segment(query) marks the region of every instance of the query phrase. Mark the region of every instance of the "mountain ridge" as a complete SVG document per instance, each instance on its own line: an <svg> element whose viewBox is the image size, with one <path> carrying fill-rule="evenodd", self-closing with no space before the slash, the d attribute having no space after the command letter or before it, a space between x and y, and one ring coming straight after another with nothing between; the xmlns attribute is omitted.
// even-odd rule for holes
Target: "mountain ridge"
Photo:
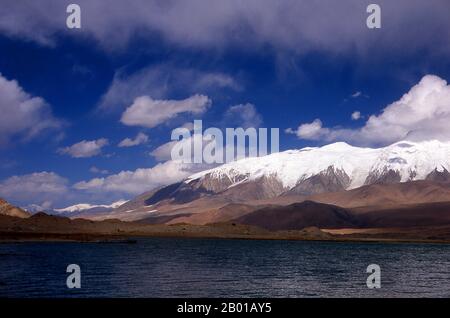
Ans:
<svg viewBox="0 0 450 318"><path fill-rule="evenodd" d="M82 216L98 219L115 217L130 221L157 217L161 220L178 221L176 214L183 214L183 220L196 220L195 222L212 219L223 219L216 213L231 203L240 208L237 214L248 211L255 207L260 208L271 204L282 205L309 200L346 207L377 205L388 202L392 199L393 204L402 204L409 201L418 203L450 200L449 188L440 184L450 183L450 142L441 142L432 140L423 142L402 141L383 148L364 148L351 146L341 142L314 148L310 147L297 150L290 150L261 157L246 158L195 174L182 181L144 193L110 212L86 213ZM428 198L424 196L418 201L411 195L402 196L402 191L414 193L420 196L419 191L437 191ZM216 217L191 217L191 214L214 212ZM388 191L396 193L402 200L390 197ZM364 191L369 191L368 200L364 200ZM413 184L409 189L401 184ZM363 188L372 186L369 190Z"/></svg>

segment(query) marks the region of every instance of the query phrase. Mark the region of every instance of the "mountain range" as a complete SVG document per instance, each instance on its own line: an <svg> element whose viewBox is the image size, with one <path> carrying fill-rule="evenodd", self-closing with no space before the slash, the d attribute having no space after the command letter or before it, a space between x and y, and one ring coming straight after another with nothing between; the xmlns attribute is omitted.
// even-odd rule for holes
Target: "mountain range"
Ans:
<svg viewBox="0 0 450 318"><path fill-rule="evenodd" d="M270 206L283 206L308 200L336 205L347 208L450 201L449 189L447 185L450 181L450 143L434 141L420 142L403 141L383 148L366 148L354 147L342 142L332 144L321 147L290 150L261 157L246 158L195 174L183 181L147 192L106 213L84 214L94 219L115 218L126 220L139 220L146 219L150 222L172 222L177 221L202 223L201 219L212 221L217 220L224 221L232 217L237 217L259 208Z"/></svg>
<svg viewBox="0 0 450 318"><path fill-rule="evenodd" d="M229 230L239 237L249 229L266 237L298 237L298 231L306 230L323 239L343 235L348 238L364 237L415 240L450 240L450 143L431 141L418 143L404 141L379 149L353 147L342 142L321 147L287 151L256 158L243 159L195 174L180 182L146 192L128 201L119 201L109 205L79 204L46 212L55 216L30 218L31 214L0 199L0 211L6 232L18 227L27 232L37 228L54 233L77 232L71 227L82 225L94 234L97 225L111 234L138 230L153 235L184 235L175 232L174 228L182 230L188 226L192 236L200 236L209 231L226 236ZM28 221L18 221L10 218L17 217Z"/></svg>
<svg viewBox="0 0 450 318"><path fill-rule="evenodd" d="M446 212L450 205L450 144L433 140L422 142L403 141L383 148L359 148L340 142L321 147L290 150L261 157L243 159L195 174L183 181L146 192L129 201L121 201L108 205L78 205L52 211L55 215L96 220L116 219L154 224L166 224L187 223L201 225L229 221L279 230L298 229L310 226L322 228L369 227L384 227L404 225L437 225L448 220Z"/></svg>

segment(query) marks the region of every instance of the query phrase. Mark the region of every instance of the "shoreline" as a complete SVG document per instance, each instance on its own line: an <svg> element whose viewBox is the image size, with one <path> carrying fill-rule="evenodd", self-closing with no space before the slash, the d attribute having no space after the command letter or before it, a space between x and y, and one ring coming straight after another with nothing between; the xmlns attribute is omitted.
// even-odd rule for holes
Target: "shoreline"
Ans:
<svg viewBox="0 0 450 318"><path fill-rule="evenodd" d="M342 235L325 238L311 238L293 235L287 236L274 232L270 235L247 235L243 234L233 235L204 235L189 233L150 233L110 234L97 234L75 233L71 234L55 233L0 233L0 244L23 243L85 243L108 244L134 244L138 243L138 239L154 238L167 239L199 239L238 240L256 240L285 241L321 242L344 243L392 244L442 244L446 245L450 244L450 240L411 239L407 238L406 239L382 237L354 237Z"/></svg>
<svg viewBox="0 0 450 318"><path fill-rule="evenodd" d="M24 219L7 216L0 216L0 243L8 242L97 242L101 243L128 242L135 238L179 238L263 240L283 240L333 242L396 243L419 243L450 244L450 225L430 227L401 227L379 228L327 228L309 227L291 230L272 230L262 227L231 222L213 223L202 225L197 225L184 223L170 224L147 224L139 222L127 222L116 220L95 221L83 219L69 219L41 214Z"/></svg>

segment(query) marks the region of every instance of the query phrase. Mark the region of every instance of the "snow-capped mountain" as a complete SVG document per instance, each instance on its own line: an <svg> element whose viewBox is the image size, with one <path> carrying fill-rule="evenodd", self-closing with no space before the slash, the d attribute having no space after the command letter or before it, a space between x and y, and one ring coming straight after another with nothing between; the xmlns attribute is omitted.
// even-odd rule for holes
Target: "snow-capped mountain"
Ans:
<svg viewBox="0 0 450 318"><path fill-rule="evenodd" d="M109 205L99 205L85 204L85 203L73 205L65 208L58 209L54 209L54 211L59 212L76 212L97 208L113 209L118 207L126 203L128 201L124 200L120 200L118 201L113 203Z"/></svg>
<svg viewBox="0 0 450 318"><path fill-rule="evenodd" d="M124 200L120 200L108 205L96 205L84 203L80 204L73 205L65 208L58 209L54 209L50 211L45 211L54 215L62 216L75 217L75 216L80 217L85 213L89 214L102 213L109 212L115 209L128 202L128 201Z"/></svg>
<svg viewBox="0 0 450 318"><path fill-rule="evenodd" d="M450 143L434 141L422 142L402 141L383 148L365 148L355 147L342 142L314 148L310 147L297 150L290 150L261 157L247 158L222 165L193 175L181 182L147 192L132 200L111 212L108 216L125 219L138 219L148 217L149 214L167 217L165 212L186 214L219 209L229 204L264 204L292 199L301 200L315 195L354 189L367 185L380 184L392 184L420 180L427 180L431 182L450 182Z"/></svg>
<svg viewBox="0 0 450 318"><path fill-rule="evenodd" d="M434 140L422 142L401 141L384 148L363 148L351 146L345 143L341 142L315 148L306 148L298 150L290 150L261 157L247 158L226 164L216 168L195 174L188 178L184 183L207 191L218 192L229 190L234 187L253 182L259 182L261 186L268 187L276 195L289 191L305 194L311 194L321 192L347 190L374 183L389 183L419 180L450 181L450 144Z"/></svg>

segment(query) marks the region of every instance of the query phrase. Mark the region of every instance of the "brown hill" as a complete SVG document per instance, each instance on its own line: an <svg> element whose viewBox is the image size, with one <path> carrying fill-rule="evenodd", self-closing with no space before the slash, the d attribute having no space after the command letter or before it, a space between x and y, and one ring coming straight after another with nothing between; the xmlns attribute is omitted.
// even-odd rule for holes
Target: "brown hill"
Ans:
<svg viewBox="0 0 450 318"><path fill-rule="evenodd" d="M21 209L11 205L6 201L0 198L0 215L5 215L18 217L23 218L28 218L31 214Z"/></svg>
<svg viewBox="0 0 450 318"><path fill-rule="evenodd" d="M96 221L81 219L71 219L63 217L51 216L44 213L39 213L26 219L4 215L0 215L0 241L5 240L9 241L14 240L62 240L85 241L114 241L123 242L124 238L128 242L136 241L132 238L143 236L149 237L220 238L247 239L285 239L308 240L331 240L335 237L316 228L310 228L299 231L289 231L271 232L257 227L232 223L218 223L200 226L184 224L170 225L155 225L138 222L126 222L115 220Z"/></svg>
<svg viewBox="0 0 450 318"><path fill-rule="evenodd" d="M238 223L257 226L271 230L296 230L308 227L329 228L352 228L360 226L359 220L348 210L336 206L309 201L305 201L282 207L269 207L261 209L235 219L235 222Z"/></svg>
<svg viewBox="0 0 450 318"><path fill-rule="evenodd" d="M405 205L383 209L375 209L371 211L356 211L359 222L365 227L380 228L393 227L397 228L418 227L426 227L450 225L450 202L431 202L433 203L428 203Z"/></svg>
<svg viewBox="0 0 450 318"><path fill-rule="evenodd" d="M284 230L299 229L311 226L315 226L322 229L363 229L371 228L375 229L386 228L406 229L409 228L429 228L445 226L450 226L450 202L437 202L394 206L387 208L374 207L371 209L367 207L363 209L359 208L353 209L346 209L331 205L309 201L303 202L281 207L269 207L255 211L235 219L234 222L250 225L257 226L271 230Z"/></svg>
<svg viewBox="0 0 450 318"><path fill-rule="evenodd" d="M436 202L450 202L450 183L441 183L429 181L415 181L409 182L393 184L375 184L361 187L353 190L321 194L308 197L308 200L335 205L347 208L364 207L369 207L370 210L374 207L382 207L397 206L407 204L418 204Z"/></svg>

